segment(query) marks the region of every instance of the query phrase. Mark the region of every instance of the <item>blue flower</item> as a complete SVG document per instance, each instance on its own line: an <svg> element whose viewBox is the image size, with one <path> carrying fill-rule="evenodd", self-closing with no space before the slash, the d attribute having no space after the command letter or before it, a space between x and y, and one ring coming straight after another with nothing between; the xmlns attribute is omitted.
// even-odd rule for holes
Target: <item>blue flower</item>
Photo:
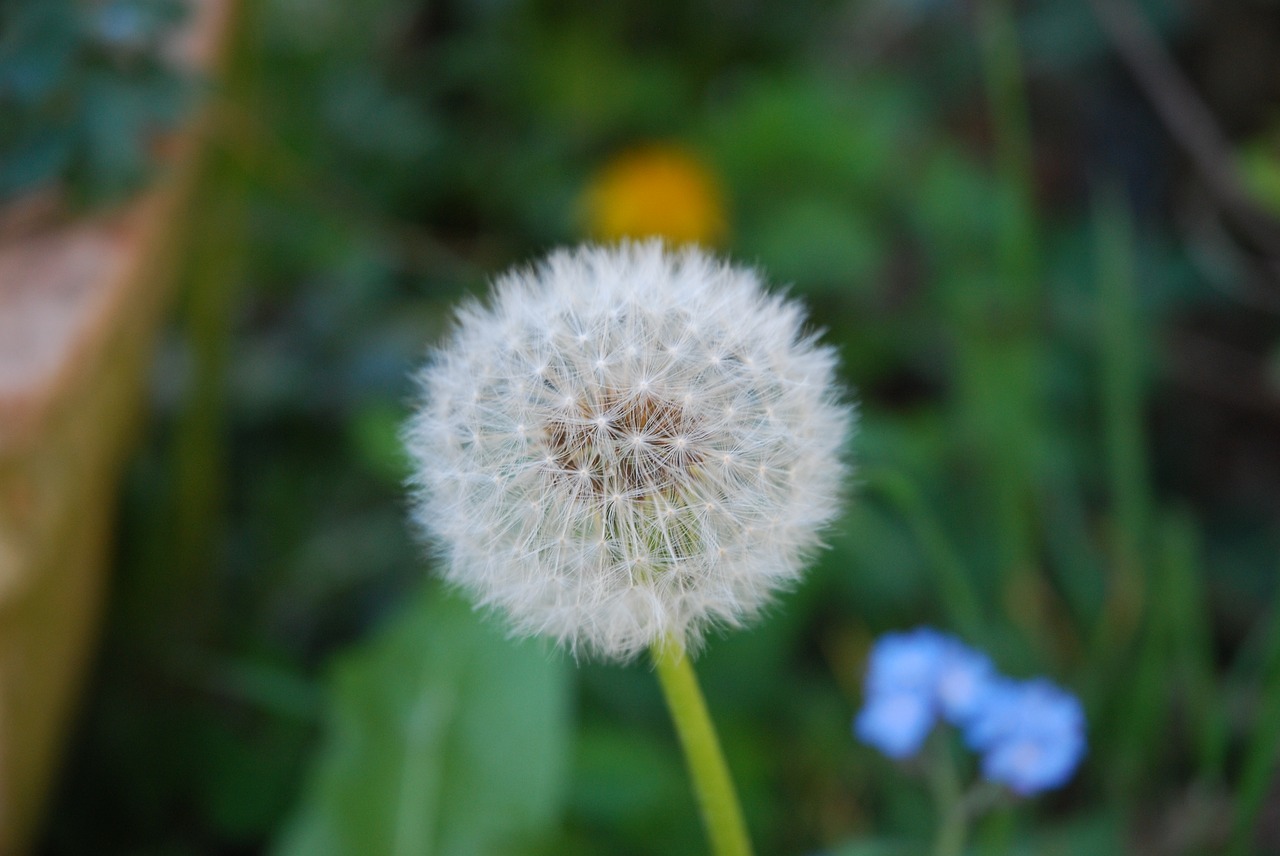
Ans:
<svg viewBox="0 0 1280 856"><path fill-rule="evenodd" d="M990 781L1005 785L1022 797L1064 785L1074 772L1087 749L1084 712L1077 698L1044 678L1021 682L1002 680L989 687L965 731L965 739L971 747L982 752L982 775Z"/></svg>
<svg viewBox="0 0 1280 856"><path fill-rule="evenodd" d="M1023 796L1058 787L1070 778L1086 751L1084 713L1077 698L1045 679L1017 682L998 675L989 658L953 637L928 628L918 628L909 632L884 634L871 649L864 686L865 704L853 723L855 736L892 758L903 759L917 754L940 718L962 729L967 744L981 755L982 776Z"/></svg>
<svg viewBox="0 0 1280 856"><path fill-rule="evenodd" d="M895 759L907 758L917 753L938 719L938 678L947 650L954 640L934 630L920 628L909 632L885 634L877 641L870 652L865 684L865 703L854 723L854 733L858 738Z"/></svg>
<svg viewBox="0 0 1280 856"><path fill-rule="evenodd" d="M873 646L869 656L865 687L868 696L896 692L910 692L932 697L940 663L949 637L929 628L919 628L910 632L885 634Z"/></svg>
<svg viewBox="0 0 1280 856"><path fill-rule="evenodd" d="M870 699L855 719L854 730L859 739L895 759L905 759L916 754L934 725L935 713L925 696L908 692L896 692Z"/></svg>
<svg viewBox="0 0 1280 856"><path fill-rule="evenodd" d="M963 725L969 722L980 708L997 676L990 660L987 656L964 645L957 640L948 637L937 667L935 690L942 715L952 724Z"/></svg>

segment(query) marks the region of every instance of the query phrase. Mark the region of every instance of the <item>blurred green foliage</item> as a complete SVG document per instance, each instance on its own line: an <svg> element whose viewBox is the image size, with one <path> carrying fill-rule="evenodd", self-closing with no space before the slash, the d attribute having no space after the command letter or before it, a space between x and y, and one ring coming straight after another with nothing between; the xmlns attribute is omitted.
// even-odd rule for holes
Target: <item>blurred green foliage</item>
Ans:
<svg viewBox="0 0 1280 856"><path fill-rule="evenodd" d="M493 619L468 613L433 587L405 521L398 430L414 395L409 373L447 325L451 306L497 271L582 235L580 198L593 173L629 145L675 139L700 155L728 192L729 254L759 265L810 303L862 404L855 495L813 572L754 628L714 640L697 664L760 852L879 856L919 852L933 819L923 787L849 735L865 650L874 634L927 621L965 634L1012 674L1048 673L1087 699L1092 755L1064 793L997 813L979 829L975 853L1280 853L1280 842L1254 820L1275 804L1280 616L1274 605L1280 506L1275 377L1262 369L1280 341L1277 319L1214 289L1201 242L1170 209L1181 182L1160 133L1080 3L1040 0L1017 7L1028 83L961 4L883 0L758 3L271 0L251 5L227 89L227 128L206 169L184 304L155 366L154 429L128 480L118 576L101 663L43 846L48 853L362 853L697 854L705 849L671 729L649 668L582 663L494 638ZM518 848L470 837L485 797ZM990 111L990 93L1028 106L1034 145L1019 158L1020 117ZM0 138L68 132L32 108ZM1186 341L1236 354L1222 365L1179 358ZM171 102L141 87L131 129ZM439 849L391 847L392 829L405 828ZM1197 43L1184 17L1163 11L1165 33ZM51 174L6 157L28 182ZM1240 365L1271 379L1240 383Z"/></svg>
<svg viewBox="0 0 1280 856"><path fill-rule="evenodd" d="M139 187L149 173L158 132L173 126L191 103L193 82L174 70L162 55L161 42L186 15L180 0L116 0L93 4L70 0L10 1L0 4L0 135L0 200L53 184L62 186L77 203L88 204L116 200Z"/></svg>

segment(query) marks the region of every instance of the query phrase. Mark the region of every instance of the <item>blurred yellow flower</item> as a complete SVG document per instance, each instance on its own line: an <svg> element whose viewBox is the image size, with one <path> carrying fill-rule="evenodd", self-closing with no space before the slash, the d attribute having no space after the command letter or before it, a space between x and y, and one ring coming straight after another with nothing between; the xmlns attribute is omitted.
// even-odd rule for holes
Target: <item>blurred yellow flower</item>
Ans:
<svg viewBox="0 0 1280 856"><path fill-rule="evenodd" d="M658 236L675 243L717 244L725 236L726 224L724 200L714 176L705 164L687 151L672 145L652 145L623 152L615 157L596 174L586 190L583 201L587 228L592 237L607 241Z"/></svg>

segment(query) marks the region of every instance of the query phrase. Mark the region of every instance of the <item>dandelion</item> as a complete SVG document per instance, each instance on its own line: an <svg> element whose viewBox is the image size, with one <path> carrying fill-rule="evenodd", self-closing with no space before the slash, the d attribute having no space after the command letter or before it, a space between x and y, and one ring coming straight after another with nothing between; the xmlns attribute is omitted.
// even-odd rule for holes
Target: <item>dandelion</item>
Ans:
<svg viewBox="0 0 1280 856"><path fill-rule="evenodd" d="M408 446L416 463L417 521L439 546L444 579L508 615L515 632L550 636L572 649L623 660L666 638L692 649L714 625L736 626L758 613L776 591L794 583L819 542L819 530L837 514L851 415L834 384L835 354L806 331L800 305L765 291L756 272L727 265L691 248L675 255L653 242L556 252L535 268L510 272L497 281L490 301L464 307L452 337L420 375L426 403L407 429Z"/></svg>
<svg viewBox="0 0 1280 856"><path fill-rule="evenodd" d="M676 243L717 244L727 232L723 195L713 174L702 160L679 146L668 144L655 144L625 151L608 162L593 178L583 196L583 209L590 233L603 240L630 238L662 237Z"/></svg>
<svg viewBox="0 0 1280 856"><path fill-rule="evenodd" d="M649 647L682 745L714 852L723 856L750 854L750 845L729 774L687 655L712 627L741 625L798 578L824 527L835 517L846 468L841 455L854 421L834 382L836 355L807 331L799 304L767 292L755 271L729 266L694 248L671 254L659 241L556 252L535 267L500 276L488 301L463 307L452 336L420 374L425 403L406 429L406 440L415 464L415 520L438 547L442 575L479 604L505 613L515 633L549 636L571 650L623 661Z"/></svg>

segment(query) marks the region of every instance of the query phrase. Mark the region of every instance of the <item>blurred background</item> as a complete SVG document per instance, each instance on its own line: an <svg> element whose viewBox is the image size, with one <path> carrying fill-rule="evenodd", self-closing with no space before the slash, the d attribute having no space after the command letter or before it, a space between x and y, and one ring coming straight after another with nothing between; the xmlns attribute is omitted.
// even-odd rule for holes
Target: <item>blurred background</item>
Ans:
<svg viewBox="0 0 1280 856"><path fill-rule="evenodd" d="M919 771L895 765L851 739L865 653L877 633L929 623L960 635L1014 676L1048 675L1084 698L1092 751L1072 785L1041 800L996 810L977 830L974 853L1280 854L1280 5L1273 0L967 0L645 0L268 0L225 4L211 53L193 70L168 49L194 12L176 0L0 1L0 197L9 248L33 247L47 231L107 221L154 193L172 191L173 204L129 253L171 260L145 359L109 371L137 376L136 417L94 502L116 534L100 548L108 570L82 620L86 642L25 839L45 854L702 854L706 844L651 667L578 663L538 643L518 643L438 587L406 524L406 463L397 435L415 396L410 374L447 327L451 307L503 270L564 243L656 234L704 244L765 272L809 305L862 408L854 496L813 571L754 627L713 639L697 664L760 853L884 856L922 852L935 819ZM43 442L49 461L79 461L49 432L0 460L0 534L21 532L14 478ZM92 436L101 402L71 395L60 412ZM21 590L0 589L0 627L24 610ZM21 650L40 650L60 631L35 621ZM0 265L0 298L29 281Z"/></svg>

